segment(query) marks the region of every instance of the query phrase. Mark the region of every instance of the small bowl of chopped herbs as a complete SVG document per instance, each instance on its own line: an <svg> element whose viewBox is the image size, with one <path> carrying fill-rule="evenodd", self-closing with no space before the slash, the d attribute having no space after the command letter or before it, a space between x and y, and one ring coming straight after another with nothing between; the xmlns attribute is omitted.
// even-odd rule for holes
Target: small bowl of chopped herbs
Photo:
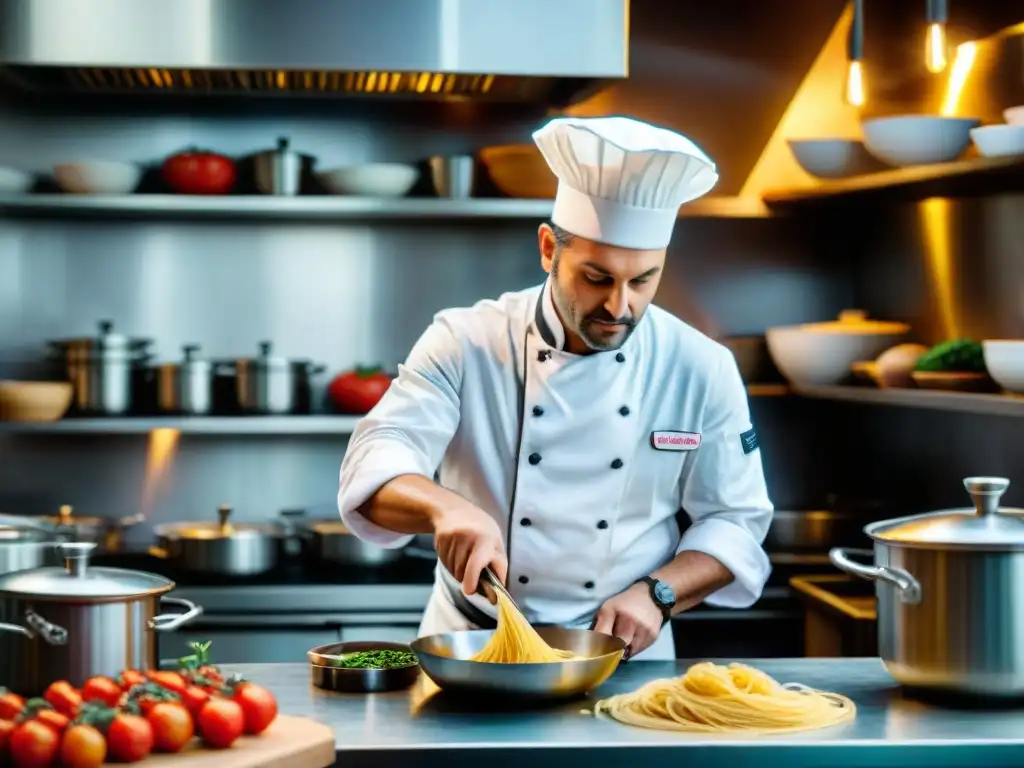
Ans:
<svg viewBox="0 0 1024 768"><path fill-rule="evenodd" d="M408 645L388 642L363 641L331 644L314 648L306 654L310 664L313 685L321 689L344 692L384 692L408 688L416 681L420 670L418 658Z"/></svg>

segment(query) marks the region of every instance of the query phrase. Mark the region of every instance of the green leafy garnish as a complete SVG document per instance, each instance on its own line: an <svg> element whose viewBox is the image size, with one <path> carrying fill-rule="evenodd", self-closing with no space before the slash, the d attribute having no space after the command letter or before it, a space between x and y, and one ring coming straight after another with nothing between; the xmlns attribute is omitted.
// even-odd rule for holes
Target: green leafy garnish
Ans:
<svg viewBox="0 0 1024 768"><path fill-rule="evenodd" d="M362 651L348 654L331 660L332 666L351 669L392 669L411 666L418 664L417 656L413 652L385 649L380 650Z"/></svg>

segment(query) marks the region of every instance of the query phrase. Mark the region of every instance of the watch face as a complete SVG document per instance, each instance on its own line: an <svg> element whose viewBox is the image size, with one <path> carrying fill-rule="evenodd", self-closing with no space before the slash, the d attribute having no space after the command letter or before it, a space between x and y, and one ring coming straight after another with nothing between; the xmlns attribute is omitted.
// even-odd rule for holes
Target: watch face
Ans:
<svg viewBox="0 0 1024 768"><path fill-rule="evenodd" d="M666 606L670 606L674 604L675 600L674 592L671 587L659 581L654 588L654 596L657 602Z"/></svg>

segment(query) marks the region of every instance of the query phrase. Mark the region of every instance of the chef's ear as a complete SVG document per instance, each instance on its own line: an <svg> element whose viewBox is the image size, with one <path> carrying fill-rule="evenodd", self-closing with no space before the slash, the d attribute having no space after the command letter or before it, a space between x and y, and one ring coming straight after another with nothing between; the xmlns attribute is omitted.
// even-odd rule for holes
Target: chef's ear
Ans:
<svg viewBox="0 0 1024 768"><path fill-rule="evenodd" d="M558 243L554 232L549 224L543 222L538 229L538 242L542 268L548 273L552 271Z"/></svg>

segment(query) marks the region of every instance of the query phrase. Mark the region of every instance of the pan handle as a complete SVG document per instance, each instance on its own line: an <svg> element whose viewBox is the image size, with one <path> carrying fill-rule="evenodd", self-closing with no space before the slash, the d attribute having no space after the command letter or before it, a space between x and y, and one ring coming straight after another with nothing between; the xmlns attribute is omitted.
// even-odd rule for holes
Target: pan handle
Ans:
<svg viewBox="0 0 1024 768"><path fill-rule="evenodd" d="M183 598L161 597L159 602L180 606L186 608L186 612L178 614L160 614L149 620L149 628L159 632L168 632L173 631L188 623L203 613L203 608Z"/></svg>
<svg viewBox="0 0 1024 768"><path fill-rule="evenodd" d="M918 604L921 600L921 585L912 575L901 569L877 565L868 565L856 562L853 557L874 558L874 551L838 547L830 550L829 558L833 565L843 572L871 581L880 581L895 587L903 604Z"/></svg>

